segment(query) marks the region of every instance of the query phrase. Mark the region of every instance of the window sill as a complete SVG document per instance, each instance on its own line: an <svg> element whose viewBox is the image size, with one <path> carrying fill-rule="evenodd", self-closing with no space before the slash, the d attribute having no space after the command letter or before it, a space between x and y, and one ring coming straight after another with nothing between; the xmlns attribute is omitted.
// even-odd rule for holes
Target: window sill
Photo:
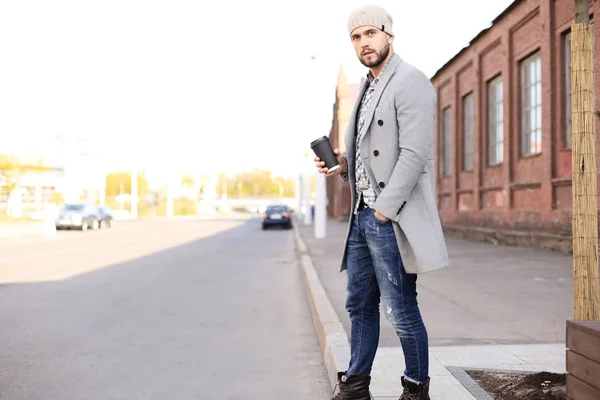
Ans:
<svg viewBox="0 0 600 400"><path fill-rule="evenodd" d="M501 190L505 187L501 185L493 185L491 186L480 186L480 191L483 192L499 190Z"/></svg>
<svg viewBox="0 0 600 400"><path fill-rule="evenodd" d="M541 156L542 154L542 152L539 152L539 153L528 155L521 155L520 158L522 160L526 160L536 158Z"/></svg>
<svg viewBox="0 0 600 400"><path fill-rule="evenodd" d="M518 182L516 183L512 183L510 184L510 188L514 190L534 189L538 189L541 188L541 182Z"/></svg>
<svg viewBox="0 0 600 400"><path fill-rule="evenodd" d="M570 177L560 177L556 178L553 178L551 181L554 186L567 186L572 184L572 178Z"/></svg>
<svg viewBox="0 0 600 400"><path fill-rule="evenodd" d="M489 165L486 166L487 169L497 169L503 166L503 162L498 163Z"/></svg>

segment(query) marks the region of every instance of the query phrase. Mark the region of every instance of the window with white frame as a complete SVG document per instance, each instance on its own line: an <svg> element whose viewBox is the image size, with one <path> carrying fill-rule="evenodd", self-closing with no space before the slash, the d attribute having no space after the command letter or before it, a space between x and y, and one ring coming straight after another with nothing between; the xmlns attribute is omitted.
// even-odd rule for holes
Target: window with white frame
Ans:
<svg viewBox="0 0 600 400"><path fill-rule="evenodd" d="M474 140L473 133L473 121L474 117L473 108L473 94L471 93L463 97L462 107L463 117L463 171L473 171L473 150L474 146L473 144Z"/></svg>
<svg viewBox="0 0 600 400"><path fill-rule="evenodd" d="M493 166L503 163L504 143L503 105L503 81L500 76L488 82L487 87L488 111L488 165Z"/></svg>
<svg viewBox="0 0 600 400"><path fill-rule="evenodd" d="M443 124L442 128L443 136L443 157L442 172L443 176L449 176L451 172L451 155L452 151L451 144L451 109L452 108L448 107L443 110Z"/></svg>
<svg viewBox="0 0 600 400"><path fill-rule="evenodd" d="M542 94L541 71L541 57L539 52L521 62L520 70L521 74L521 156L528 156L541 153L542 147Z"/></svg>

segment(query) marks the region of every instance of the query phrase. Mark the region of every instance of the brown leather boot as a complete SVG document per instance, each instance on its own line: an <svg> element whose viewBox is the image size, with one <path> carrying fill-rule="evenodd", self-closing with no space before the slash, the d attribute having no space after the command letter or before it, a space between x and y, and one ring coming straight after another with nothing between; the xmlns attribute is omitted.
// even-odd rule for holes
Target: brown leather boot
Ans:
<svg viewBox="0 0 600 400"><path fill-rule="evenodd" d="M332 400L371 400L369 389L371 378L370 376L356 375L352 375L343 382L342 379L346 372L338 372L338 384L339 390L338 394L333 397Z"/></svg>
<svg viewBox="0 0 600 400"><path fill-rule="evenodd" d="M399 400L430 400L429 394L429 390L430 378L425 381L418 384L405 380L403 376L401 379L402 385L404 389L403 393Z"/></svg>

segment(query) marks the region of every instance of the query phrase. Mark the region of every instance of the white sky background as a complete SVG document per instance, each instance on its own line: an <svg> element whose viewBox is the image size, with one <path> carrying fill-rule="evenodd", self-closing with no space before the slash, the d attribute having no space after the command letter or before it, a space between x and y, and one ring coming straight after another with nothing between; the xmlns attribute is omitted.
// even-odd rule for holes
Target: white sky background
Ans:
<svg viewBox="0 0 600 400"><path fill-rule="evenodd" d="M298 172L300 155L310 150L309 144L312 139L329 133L337 74L341 62L350 82L358 82L367 71L356 59L346 28L349 11L365 2L353 0L254 1L234 0L211 1L201 0L105 0L101 2L85 0L2 0L0 9L0 154L24 142L57 134L91 136L111 152L109 169L133 163L142 168L164 172L185 171L197 174L249 170L259 166L288 176ZM433 0L416 2L406 0L378 1L394 17L395 49L405 60L421 69L430 76L491 22L513 0Z"/></svg>

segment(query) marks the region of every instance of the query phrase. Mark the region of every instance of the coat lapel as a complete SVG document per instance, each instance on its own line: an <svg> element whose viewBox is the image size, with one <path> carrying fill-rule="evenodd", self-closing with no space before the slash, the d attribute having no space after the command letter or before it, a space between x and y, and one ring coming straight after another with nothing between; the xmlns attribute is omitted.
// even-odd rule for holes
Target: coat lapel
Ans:
<svg viewBox="0 0 600 400"><path fill-rule="evenodd" d="M355 101L353 109L349 122L346 135L346 151L350 158L351 156L352 165L354 164L355 150L355 141L357 121L357 115L359 107L366 89L369 85L367 79L363 77L361 80L360 87L356 101Z"/></svg>
<svg viewBox="0 0 600 400"><path fill-rule="evenodd" d="M381 76L380 80L377 84L374 92L371 99L365 116L365 120L361 133L369 127L373 119L375 109L378 104L381 97L383 93L385 88L394 74L397 67L402 60L398 54L394 54L391 58ZM365 135L364 133L362 137L364 139Z"/></svg>

